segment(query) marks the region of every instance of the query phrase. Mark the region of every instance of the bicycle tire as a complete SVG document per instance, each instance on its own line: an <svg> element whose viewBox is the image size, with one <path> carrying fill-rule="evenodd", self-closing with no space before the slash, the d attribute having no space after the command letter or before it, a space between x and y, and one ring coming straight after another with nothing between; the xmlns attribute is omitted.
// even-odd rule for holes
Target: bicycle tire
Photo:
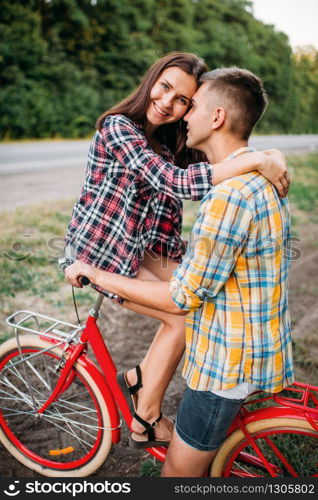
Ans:
<svg viewBox="0 0 318 500"><path fill-rule="evenodd" d="M17 366L12 365L20 356L19 348L15 337L0 345L0 413L3 420L0 429L0 440L5 447L17 460L30 469L49 477L81 477L90 475L102 465L108 456L112 443L112 434L109 414L106 403L100 390L89 371L78 362L74 366L71 373L74 380L52 405L44 413L42 417L36 417L28 384L32 386L32 392L38 408L42 406L52 391L58 377L54 369L61 358L62 350L48 342L32 335L24 335L19 340L23 355L30 355L51 348L48 352L40 354Z"/></svg>
<svg viewBox="0 0 318 500"><path fill-rule="evenodd" d="M275 470L278 477L292 477L291 472L274 453L265 438L276 445L298 477L311 477L318 474L318 432L305 420L300 419L295 416L295 418L275 418L260 420L247 424L247 428L266 457ZM219 450L212 464L210 471L210 477L227 477L240 475L241 472L246 477L270 477L270 473L260 464L251 464L250 457L257 457L256 453L249 444L242 430L238 429L228 437ZM247 462L244 458L244 453L248 453Z"/></svg>

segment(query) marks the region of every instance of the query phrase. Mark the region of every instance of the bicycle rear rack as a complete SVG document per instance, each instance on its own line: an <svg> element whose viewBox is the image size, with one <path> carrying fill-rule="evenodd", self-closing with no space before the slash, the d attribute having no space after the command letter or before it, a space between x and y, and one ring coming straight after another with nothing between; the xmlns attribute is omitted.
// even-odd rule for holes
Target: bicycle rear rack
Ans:
<svg viewBox="0 0 318 500"><path fill-rule="evenodd" d="M77 343L79 339L79 334L85 327L85 325L76 325L50 317L33 311L23 310L19 310L6 318L6 324L15 329L16 338L20 334L18 333L25 332L32 333L40 336L46 338L54 339L63 343L69 344L72 342Z"/></svg>
<svg viewBox="0 0 318 500"><path fill-rule="evenodd" d="M295 409L303 412L307 420L314 429L318 431L318 387L316 386L300 382L295 382L290 386L286 387L282 392L269 394L262 391L256 391L253 395L261 394L255 399L251 399L244 402L240 411L243 416L248 413L247 406L265 402L268 404L273 405L272 404Z"/></svg>
<svg viewBox="0 0 318 500"><path fill-rule="evenodd" d="M314 429L318 431L318 387L300 382L295 382L290 386L288 387L282 392L286 394L281 395L280 393L273 395L273 398L276 403L283 406L296 409L303 411L308 421Z"/></svg>
<svg viewBox="0 0 318 500"><path fill-rule="evenodd" d="M65 359L64 354L71 343L76 344L79 342L79 334L85 327L85 325L76 325L53 318L33 311L23 310L19 310L6 318L6 324L14 329L17 342L20 353L20 360L16 361L12 366L16 366L28 362L33 358L50 351L59 346L63 348L61 358L57 366L57 370L61 367ZM47 347L40 350L38 352L25 355L22 352L19 336L22 332L33 333L43 338L52 339L57 341ZM6 368L2 372L0 376L5 377ZM30 388L30 386L26 372L25 374L27 382Z"/></svg>

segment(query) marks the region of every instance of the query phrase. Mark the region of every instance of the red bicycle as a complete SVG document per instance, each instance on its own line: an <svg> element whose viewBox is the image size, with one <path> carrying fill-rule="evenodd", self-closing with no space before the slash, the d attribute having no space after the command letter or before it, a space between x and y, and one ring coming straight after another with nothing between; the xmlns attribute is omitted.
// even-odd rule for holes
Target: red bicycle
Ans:
<svg viewBox="0 0 318 500"><path fill-rule="evenodd" d="M116 379L116 368L97 324L97 319L104 296L99 294L95 307L90 311L86 324L79 326L30 311L18 311L7 318L7 324L15 329L15 337L0 345L0 440L10 453L25 466L45 476L68 477L77 477L90 475L105 462L113 443L119 443L121 422L119 411L129 428L133 417ZM279 476L318 476L318 387L295 383L288 391L293 395L265 395L251 402L247 402L233 424L211 467L211 476L238 476L242 477ZM162 462L165 458L166 448L158 447L146 450ZM250 411L247 407L251 404L261 404L265 402L270 406ZM92 347L98 364L93 362L87 355L88 344Z"/></svg>

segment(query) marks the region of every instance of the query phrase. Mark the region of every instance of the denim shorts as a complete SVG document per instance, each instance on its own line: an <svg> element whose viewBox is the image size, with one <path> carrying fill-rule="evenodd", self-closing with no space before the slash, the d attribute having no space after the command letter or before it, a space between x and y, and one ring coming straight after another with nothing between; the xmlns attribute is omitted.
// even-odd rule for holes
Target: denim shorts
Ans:
<svg viewBox="0 0 318 500"><path fill-rule="evenodd" d="M209 391L201 391L193 390L187 387L180 405L177 416L175 429L180 439L190 446L198 450L205 451L213 451L220 447L225 439L229 429L240 409L244 399L230 399L219 396Z"/></svg>

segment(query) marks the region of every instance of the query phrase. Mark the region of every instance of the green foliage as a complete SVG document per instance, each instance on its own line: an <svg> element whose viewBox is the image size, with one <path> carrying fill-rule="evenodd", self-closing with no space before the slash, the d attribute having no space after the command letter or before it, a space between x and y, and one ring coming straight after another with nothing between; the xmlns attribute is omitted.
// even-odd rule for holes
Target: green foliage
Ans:
<svg viewBox="0 0 318 500"><path fill-rule="evenodd" d="M318 52L310 47L297 51L293 58L293 88L295 96L295 106L292 115L292 124L293 130L298 133L316 133L318 129L318 109L317 105L318 99Z"/></svg>
<svg viewBox="0 0 318 500"><path fill-rule="evenodd" d="M152 460L145 460L141 465L140 472L140 476L143 477L160 477L162 465L162 463L154 459Z"/></svg>
<svg viewBox="0 0 318 500"><path fill-rule="evenodd" d="M124 97L134 89L149 66L159 57L165 53L177 50L194 52L206 60L210 68L235 65L248 68L263 77L271 104L257 129L262 132L318 132L318 55L313 50L292 55L287 36L253 18L250 1L244 0L112 0L28 0L21 2L14 0L2 0L0 12L0 104L1 108L0 133L2 138L53 137L81 137L92 133L97 116Z"/></svg>
<svg viewBox="0 0 318 500"><path fill-rule="evenodd" d="M298 208L309 213L313 216L318 214L318 153L313 153L304 157L300 156L290 157L288 163L292 170L292 181L289 196L290 200L295 203Z"/></svg>

